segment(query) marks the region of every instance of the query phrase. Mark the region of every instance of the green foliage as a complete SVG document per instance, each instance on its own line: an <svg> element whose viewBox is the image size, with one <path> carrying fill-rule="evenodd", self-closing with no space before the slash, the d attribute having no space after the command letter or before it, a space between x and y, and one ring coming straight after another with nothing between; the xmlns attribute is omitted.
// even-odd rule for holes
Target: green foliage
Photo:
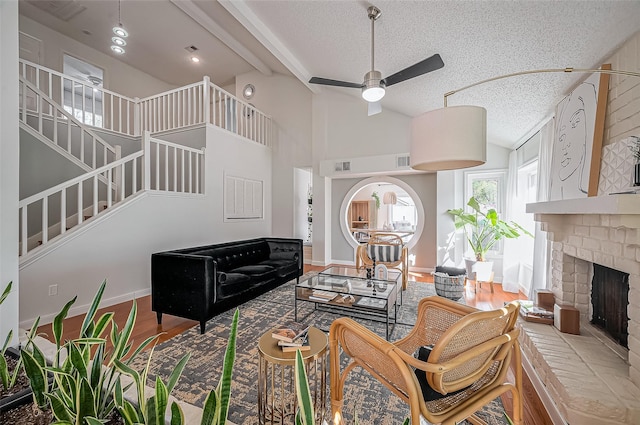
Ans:
<svg viewBox="0 0 640 425"><path fill-rule="evenodd" d="M56 353L53 364L48 366L42 353L33 342L39 319L32 326L27 345L21 354L37 405L42 409L50 407L57 423L67 423L76 425L100 423L110 416L115 407L113 393L117 387L121 388L119 370L114 366L117 362L125 366L131 363L139 353L158 337L149 337L132 352L130 340L137 315L137 306L134 301L124 327L120 330L114 321L112 312L103 314L96 321L96 314L106 286L106 281L103 281L91 304L82 324L79 337L62 343L63 323L76 298L69 301L54 319L52 329L56 347ZM111 324L110 341L113 347L109 352L106 348L107 340L105 334ZM49 372L53 377L53 382L50 389L46 377ZM61 353L67 353L63 361Z"/></svg>
<svg viewBox="0 0 640 425"><path fill-rule="evenodd" d="M299 409L296 413L295 420L296 425L314 425L314 409L307 378L301 351L297 349L296 353L295 364L295 386Z"/></svg>
<svg viewBox="0 0 640 425"><path fill-rule="evenodd" d="M152 349L145 367L139 372L118 359L114 361L115 368L120 372L132 378L137 398L137 405L133 404L124 398L124 391L120 382L116 383L113 394L115 405L127 425L143 424L150 425L163 425L168 405L168 397L179 379L189 359L190 354L186 354L176 365L170 375L166 384L157 376L154 395L147 400L144 389L149 371L153 353ZM211 391L205 401L201 425L224 425L227 420L230 397L232 371L236 355L236 349L237 327L239 319L239 310L236 309L233 318L224 359L222 376L216 389ZM170 412L170 425L184 425L184 416L179 404L172 402Z"/></svg>
<svg viewBox="0 0 640 425"><path fill-rule="evenodd" d="M5 390L11 389L15 384L18 374L22 367L22 361L20 358L15 368L11 374L9 372L8 365L5 357L5 353L11 340L14 332L10 329L0 350L0 381ZM12 281L7 286L0 297L0 306L11 292L12 286Z"/></svg>
<svg viewBox="0 0 640 425"><path fill-rule="evenodd" d="M381 202L378 194L375 190L373 193L372 191L371 197L375 199L375 201L376 209L380 210L380 204Z"/></svg>
<svg viewBox="0 0 640 425"><path fill-rule="evenodd" d="M463 228L467 239L478 261L484 261L486 253L499 241L505 238L516 238L524 234L533 237L533 235L521 226L513 221L508 223L500 219L495 209L490 209L485 212L482 211L479 202L472 196L467 204L474 211L470 213L465 212L463 208L457 209L451 209L447 211L454 219L455 229Z"/></svg>

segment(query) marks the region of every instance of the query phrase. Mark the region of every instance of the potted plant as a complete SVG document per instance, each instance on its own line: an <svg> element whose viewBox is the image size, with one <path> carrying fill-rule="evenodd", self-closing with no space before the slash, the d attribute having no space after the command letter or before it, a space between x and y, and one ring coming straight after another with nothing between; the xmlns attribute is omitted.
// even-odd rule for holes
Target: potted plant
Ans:
<svg viewBox="0 0 640 425"><path fill-rule="evenodd" d="M477 280L484 281L489 280L492 266L492 262L486 262L485 258L487 253L496 243L505 238L517 238L523 234L533 237L531 233L518 224L512 221L509 223L500 219L495 209L488 209L485 213L475 198L471 196L467 204L474 212L465 212L463 208L455 209L450 209L446 212L453 216L456 230L463 228L467 240L475 256L475 261L488 263L481 267L484 270L479 270L476 263Z"/></svg>

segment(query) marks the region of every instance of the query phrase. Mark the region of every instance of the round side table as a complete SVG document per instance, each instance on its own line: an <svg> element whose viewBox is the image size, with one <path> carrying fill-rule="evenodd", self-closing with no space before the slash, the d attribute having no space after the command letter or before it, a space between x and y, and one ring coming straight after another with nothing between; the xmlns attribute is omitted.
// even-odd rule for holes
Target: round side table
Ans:
<svg viewBox="0 0 640 425"><path fill-rule="evenodd" d="M283 352L269 331L260 337L258 345L259 359L258 396L258 411L260 424L294 424L297 404L294 373L296 352ZM326 359L328 351L328 338L326 334L317 328L311 327L308 332L309 341L311 349L301 352L305 365L317 420L321 422L324 417L326 405L326 374L327 370Z"/></svg>

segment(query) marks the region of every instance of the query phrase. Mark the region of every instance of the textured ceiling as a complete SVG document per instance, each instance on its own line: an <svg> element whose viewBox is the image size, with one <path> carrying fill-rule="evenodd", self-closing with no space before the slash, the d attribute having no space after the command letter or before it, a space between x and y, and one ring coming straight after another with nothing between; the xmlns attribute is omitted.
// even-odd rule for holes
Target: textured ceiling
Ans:
<svg viewBox="0 0 640 425"><path fill-rule="evenodd" d="M442 106L444 93L477 81L502 74L532 69L573 67L580 68L597 67L623 42L639 29L640 1L397 1L374 2L383 12L376 24L375 68L387 76L438 52L446 64L444 68L388 88L382 107L413 116ZM181 5L200 8L199 14L212 20L255 56L269 71L296 76L306 83L311 75L360 83L370 67L370 23L366 14L368 3L360 1L244 1L122 0L122 22L131 32L126 54L119 59L160 79L176 85L191 83L208 74L216 84L223 85L233 81L233 76L255 68L182 10ZM574 74L544 74L509 79L483 85L451 96L448 105L471 104L487 107L489 141L506 146L515 145L543 119L551 115L556 104L582 76ZM56 18L24 1L20 0L20 13L109 55L111 27L117 22L117 2L113 0L76 0L85 10L66 21ZM199 65L189 64L185 46L196 45L203 60ZM339 90L359 97L359 90L312 87L313 90ZM366 104L363 100L362 114L366 114ZM624 64L637 69L640 64Z"/></svg>

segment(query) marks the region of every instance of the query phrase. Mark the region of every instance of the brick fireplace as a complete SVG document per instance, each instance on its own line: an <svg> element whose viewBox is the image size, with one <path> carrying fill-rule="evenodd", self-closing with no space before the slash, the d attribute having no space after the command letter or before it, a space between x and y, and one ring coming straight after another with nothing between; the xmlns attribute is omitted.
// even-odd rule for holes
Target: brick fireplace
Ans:
<svg viewBox="0 0 640 425"><path fill-rule="evenodd" d="M580 312L581 335L563 334L550 326L525 324L522 339L523 353L565 422L585 424L640 424L640 195L614 195L590 198L529 204L526 211L535 213L535 220L541 222L551 243L550 289L554 292L556 303L576 307ZM589 323L592 317L591 290L594 263L629 274L628 315L628 351Z"/></svg>

